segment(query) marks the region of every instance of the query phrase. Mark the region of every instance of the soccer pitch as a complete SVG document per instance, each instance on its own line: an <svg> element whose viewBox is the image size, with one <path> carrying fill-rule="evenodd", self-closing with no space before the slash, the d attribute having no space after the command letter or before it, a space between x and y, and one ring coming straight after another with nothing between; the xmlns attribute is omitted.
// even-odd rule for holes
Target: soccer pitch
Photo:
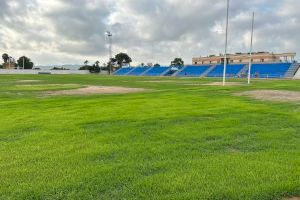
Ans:
<svg viewBox="0 0 300 200"><path fill-rule="evenodd" d="M245 91L260 90L281 90L295 92L300 92L300 81L282 80L254 80L251 86L243 84L246 80L232 79L228 81L239 83L224 87L212 83L221 79L134 77L118 77L87 75L1 75L0 83L0 199L151 199L218 199L265 200L282 199L300 196L300 101L258 99L240 94ZM133 92L96 94L72 94L54 92L83 88L88 86L111 86L140 89Z"/></svg>

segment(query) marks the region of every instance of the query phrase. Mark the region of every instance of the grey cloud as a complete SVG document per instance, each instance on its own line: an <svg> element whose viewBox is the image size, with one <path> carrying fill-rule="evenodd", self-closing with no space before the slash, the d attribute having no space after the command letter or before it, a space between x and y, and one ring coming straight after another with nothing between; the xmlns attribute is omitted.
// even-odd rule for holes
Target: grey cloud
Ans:
<svg viewBox="0 0 300 200"><path fill-rule="evenodd" d="M0 30L0 51L14 52L13 46L18 50L32 55L34 60L43 64L52 64L52 62L70 62L72 58L76 58L74 62L87 59L96 60L107 60L106 40L104 34L107 29L112 30L113 34L114 53L121 51L129 53L133 58L136 64L142 62L159 62L163 64L169 64L170 60L177 56L183 57L186 63L190 63L193 56L223 53L224 46L224 33L215 30L215 28L224 30L226 0L207 1L203 0L194 1L190 0L183 1L177 0L54 0L49 4L41 0L12 0L10 4L6 1L0 1L0 5L2 9L0 23L4 28ZM230 14L229 47L230 52L239 52L248 51L249 47L247 38L250 30L251 11L256 11L255 36L254 50L279 51L293 51L300 52L300 46L296 45L300 38L297 34L300 30L299 17L300 2L296 0L287 0L279 1L259 0L245 1L231 0ZM43 53L32 53L40 50Z"/></svg>

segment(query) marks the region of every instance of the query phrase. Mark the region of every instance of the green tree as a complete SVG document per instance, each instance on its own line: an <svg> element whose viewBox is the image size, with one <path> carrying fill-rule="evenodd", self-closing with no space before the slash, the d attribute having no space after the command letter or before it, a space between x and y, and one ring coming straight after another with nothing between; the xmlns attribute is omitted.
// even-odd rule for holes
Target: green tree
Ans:
<svg viewBox="0 0 300 200"><path fill-rule="evenodd" d="M30 59L31 58L25 57L27 56L23 56L21 57L17 60L18 67L19 66L21 68L23 68L23 62L24 64L24 69L32 69L34 65L33 61L32 63Z"/></svg>
<svg viewBox="0 0 300 200"><path fill-rule="evenodd" d="M2 56L2 58L5 64L6 63L7 63L9 59L9 55L6 53L5 52Z"/></svg>
<svg viewBox="0 0 300 200"><path fill-rule="evenodd" d="M117 61L117 59L115 58L111 58L109 62L107 64L107 68L106 66L107 70L108 68L109 74L112 74L113 70L113 67Z"/></svg>
<svg viewBox="0 0 300 200"><path fill-rule="evenodd" d="M84 60L84 65L87 66L89 62L87 59L85 62Z"/></svg>
<svg viewBox="0 0 300 200"><path fill-rule="evenodd" d="M171 66L184 66L184 60L183 62L182 58L176 58L171 62Z"/></svg>
<svg viewBox="0 0 300 200"><path fill-rule="evenodd" d="M122 52L118 54L115 56L115 58L117 63L119 67L122 67L124 63L125 64L129 64L133 61L132 60L126 53L122 53Z"/></svg>
<svg viewBox="0 0 300 200"><path fill-rule="evenodd" d="M160 67L160 64L157 63L153 66L156 67Z"/></svg>

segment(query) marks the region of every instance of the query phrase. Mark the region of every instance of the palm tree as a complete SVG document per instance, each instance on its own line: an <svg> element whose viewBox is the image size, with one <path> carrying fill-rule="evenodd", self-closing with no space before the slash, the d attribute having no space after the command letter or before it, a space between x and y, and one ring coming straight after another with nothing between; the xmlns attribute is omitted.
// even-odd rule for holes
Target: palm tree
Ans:
<svg viewBox="0 0 300 200"><path fill-rule="evenodd" d="M87 59L84 63L85 66L87 66L89 62Z"/></svg>
<svg viewBox="0 0 300 200"><path fill-rule="evenodd" d="M96 61L95 64L97 66L99 66L100 62L98 61Z"/></svg>

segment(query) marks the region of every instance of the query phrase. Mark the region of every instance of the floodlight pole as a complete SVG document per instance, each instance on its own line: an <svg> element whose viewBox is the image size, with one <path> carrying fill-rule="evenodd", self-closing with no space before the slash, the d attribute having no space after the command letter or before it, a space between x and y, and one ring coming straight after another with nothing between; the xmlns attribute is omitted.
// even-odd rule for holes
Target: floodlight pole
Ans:
<svg viewBox="0 0 300 200"><path fill-rule="evenodd" d="M226 24L226 32L225 47L224 63L223 78L223 86L225 86L226 82L226 76L227 60L227 53L228 37L228 29L229 13L229 0L227 0L227 9Z"/></svg>
<svg viewBox="0 0 300 200"><path fill-rule="evenodd" d="M254 26L255 14L253 11L252 18L252 24L251 35L250 50L249 62L248 77L248 84L252 83L251 82L251 76L252 60L252 56L253 46L253 42Z"/></svg>
<svg viewBox="0 0 300 200"><path fill-rule="evenodd" d="M110 64L109 68L109 72L111 75L112 69L112 62L111 64L112 58L112 33L110 31L106 31L106 34L108 38L109 42L109 66Z"/></svg>

